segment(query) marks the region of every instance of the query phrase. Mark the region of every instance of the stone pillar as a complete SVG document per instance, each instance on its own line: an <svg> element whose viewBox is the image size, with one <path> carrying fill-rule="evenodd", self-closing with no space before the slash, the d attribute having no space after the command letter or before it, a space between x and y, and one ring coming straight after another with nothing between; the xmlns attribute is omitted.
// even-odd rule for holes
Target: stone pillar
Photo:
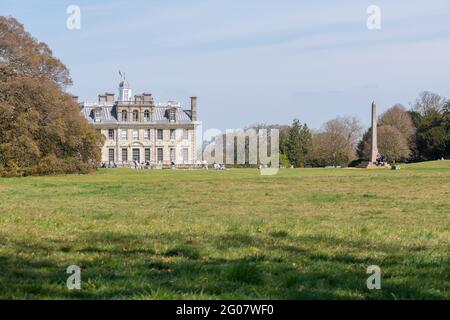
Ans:
<svg viewBox="0 0 450 320"><path fill-rule="evenodd" d="M371 157L370 161L373 163L376 162L378 154L377 141L377 113L375 101L373 101L372 106L372 136L371 153Z"/></svg>

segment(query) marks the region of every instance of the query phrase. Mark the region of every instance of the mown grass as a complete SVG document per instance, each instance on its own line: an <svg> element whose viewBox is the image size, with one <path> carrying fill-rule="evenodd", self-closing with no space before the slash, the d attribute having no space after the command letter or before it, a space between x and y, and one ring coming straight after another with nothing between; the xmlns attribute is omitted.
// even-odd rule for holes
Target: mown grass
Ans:
<svg viewBox="0 0 450 320"><path fill-rule="evenodd" d="M304 169L282 170L277 176L260 176L257 170L199 171L166 170L141 171L121 169L101 170L95 174L46 177L0 178L0 299L54 299L58 298L113 299L215 299L219 298L280 299L449 299L450 189L450 160L421 164L403 165L401 171L353 169ZM82 290L69 291L66 287L66 268L73 263L82 268ZM382 290L368 290L366 286L366 267L377 264L382 270Z"/></svg>

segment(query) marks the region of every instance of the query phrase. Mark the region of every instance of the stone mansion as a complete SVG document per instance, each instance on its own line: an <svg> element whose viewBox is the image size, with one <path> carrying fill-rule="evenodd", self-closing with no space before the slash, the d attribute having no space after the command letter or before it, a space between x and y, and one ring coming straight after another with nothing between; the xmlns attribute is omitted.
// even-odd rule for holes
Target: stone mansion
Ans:
<svg viewBox="0 0 450 320"><path fill-rule="evenodd" d="M102 149L102 163L106 165L131 166L135 164L168 165L174 163L178 165L188 165L197 163L196 137L197 119L197 97L191 97L191 105L189 110L183 109L180 103L171 101L164 103L156 103L150 93L132 96L132 91L127 81L123 80L119 85L119 95L117 101L112 93L99 94L97 103L80 103L81 112L89 122L106 137L105 143Z"/></svg>

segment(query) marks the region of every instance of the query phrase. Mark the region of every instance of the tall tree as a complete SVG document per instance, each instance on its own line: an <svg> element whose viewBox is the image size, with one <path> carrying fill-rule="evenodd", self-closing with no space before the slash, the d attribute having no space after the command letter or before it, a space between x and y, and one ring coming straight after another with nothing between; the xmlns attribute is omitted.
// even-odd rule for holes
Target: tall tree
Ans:
<svg viewBox="0 0 450 320"><path fill-rule="evenodd" d="M434 93L425 92L420 94L413 106L412 118L417 130L416 140L418 155L418 159L423 160L434 160L443 157L450 157L450 152L449 148L450 140L450 129L448 123L448 106L449 102L444 98Z"/></svg>
<svg viewBox="0 0 450 320"><path fill-rule="evenodd" d="M289 161L294 167L305 167L306 156L311 146L311 142L312 138L311 133L307 125L305 124L302 125L298 119L294 119L293 123L289 129L287 129L286 135L283 139L283 144L280 148L283 150Z"/></svg>
<svg viewBox="0 0 450 320"><path fill-rule="evenodd" d="M308 162L316 166L323 166L327 165L340 166L347 166L350 162L356 158L356 147L358 140L360 137L362 128L358 120L353 117L339 117L325 123L321 131L313 135L311 151L308 156Z"/></svg>
<svg viewBox="0 0 450 320"><path fill-rule="evenodd" d="M416 127L415 127L410 113L406 110L404 106L400 104L396 104L391 108L386 111L381 115L379 123L380 126L391 126L397 129L407 140L409 146L411 150L415 150L415 141Z"/></svg>
<svg viewBox="0 0 450 320"><path fill-rule="evenodd" d="M39 42L31 36L17 20L0 16L0 175L17 175L44 174L69 172L88 172L94 169L100 160L100 147L103 142L103 137L95 131L80 114L79 107L64 89L72 83L68 70L58 59L53 56L51 51L45 43Z"/></svg>

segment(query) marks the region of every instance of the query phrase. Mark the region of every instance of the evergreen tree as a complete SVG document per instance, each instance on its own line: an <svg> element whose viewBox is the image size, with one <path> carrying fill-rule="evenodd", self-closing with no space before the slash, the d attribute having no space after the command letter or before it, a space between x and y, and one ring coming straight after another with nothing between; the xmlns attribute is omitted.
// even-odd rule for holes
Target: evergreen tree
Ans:
<svg viewBox="0 0 450 320"><path fill-rule="evenodd" d="M417 148L417 158L420 160L435 160L444 157L450 157L450 139L449 110L449 104L450 102L436 94L425 92L420 94L413 107L415 111L411 112L412 118L417 130L416 140Z"/></svg>
<svg viewBox="0 0 450 320"><path fill-rule="evenodd" d="M306 160L306 156L311 146L312 136L310 131L307 125L305 124L302 125L297 119L294 119L292 126L287 130L285 140L281 149L284 151L290 163L295 167L304 167Z"/></svg>

